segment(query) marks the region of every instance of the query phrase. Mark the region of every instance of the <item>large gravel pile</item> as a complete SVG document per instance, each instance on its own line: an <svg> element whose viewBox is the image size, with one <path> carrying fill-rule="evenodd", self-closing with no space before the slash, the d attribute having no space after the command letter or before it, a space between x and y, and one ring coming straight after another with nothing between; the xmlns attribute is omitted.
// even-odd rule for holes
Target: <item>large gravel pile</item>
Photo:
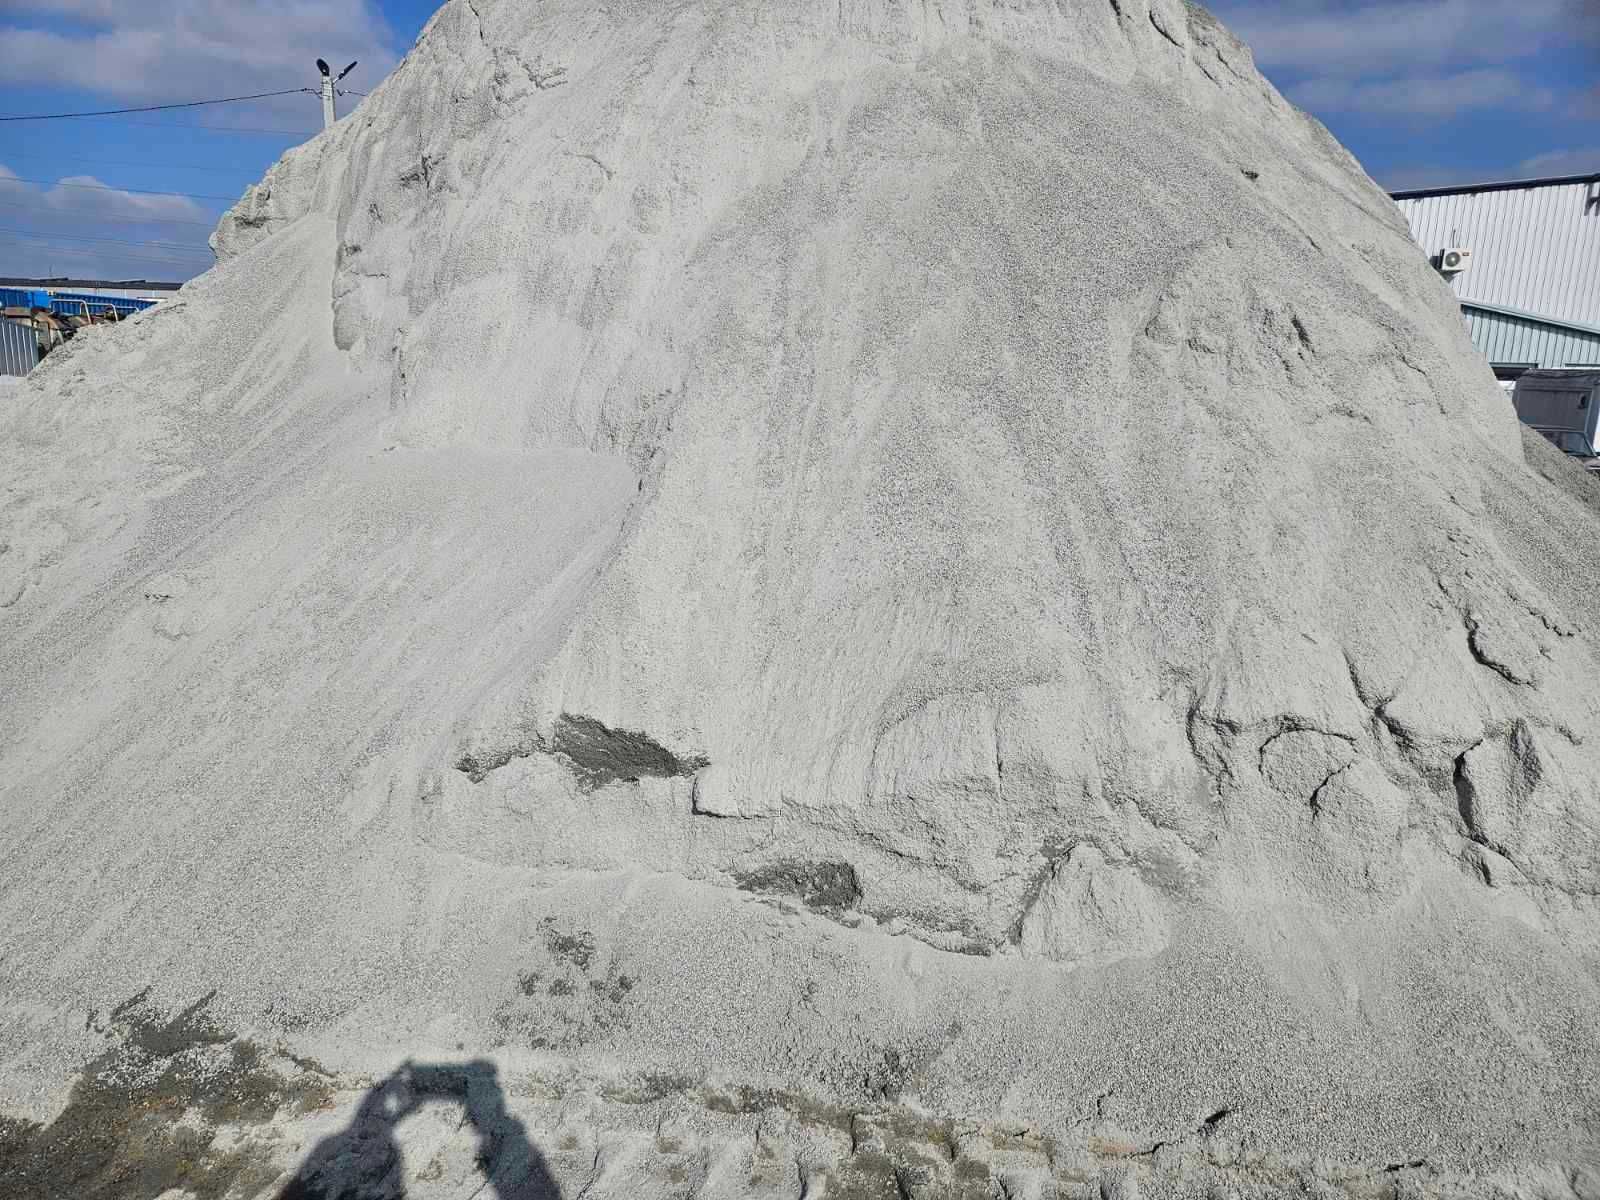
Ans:
<svg viewBox="0 0 1600 1200"><path fill-rule="evenodd" d="M449 1L396 73L336 130L287 155L220 224L217 268L150 313L76 339L0 404L0 1113L0 1167L45 1195L53 1135L105 1093L145 1104L79 1194L276 1195L301 1161L405 1181L411 1197L470 1195L488 1168L510 1197L513 1141L565 1196L1600 1195L1600 512L1528 466L1514 415L1393 205L1319 125L1281 100L1217 21L1183 0ZM219 1053L240 1070L315 1071L318 1103L212 1101ZM149 1112L184 1128L209 1176L116 1173L153 1147ZM341 1160L318 1141L389 1095L395 1146ZM369 1092L403 1058L443 1065ZM504 1113L528 1138L471 1139Z"/></svg>

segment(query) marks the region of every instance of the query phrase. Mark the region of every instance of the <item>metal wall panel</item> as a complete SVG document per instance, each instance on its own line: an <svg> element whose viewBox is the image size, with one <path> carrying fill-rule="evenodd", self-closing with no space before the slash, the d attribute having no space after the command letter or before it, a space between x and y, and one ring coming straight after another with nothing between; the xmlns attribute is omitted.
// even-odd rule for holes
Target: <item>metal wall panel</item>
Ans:
<svg viewBox="0 0 1600 1200"><path fill-rule="evenodd" d="M90 312L98 313L113 308L119 316L128 316L153 306L159 301L146 297L137 297L129 293L113 291L56 291L0 287L0 306L49 308L61 314L82 314L86 303Z"/></svg>
<svg viewBox="0 0 1600 1200"><path fill-rule="evenodd" d="M1592 334L1508 315L1465 307L1464 314L1473 343L1493 365L1531 365L1544 368L1559 368L1600 365L1600 334Z"/></svg>
<svg viewBox="0 0 1600 1200"><path fill-rule="evenodd" d="M1600 183L1573 183L1481 192L1466 192L1397 200L1418 244L1430 256L1451 245L1473 250L1472 268L1455 278L1452 285L1461 300L1532 312L1556 320L1600 327Z"/></svg>
<svg viewBox="0 0 1600 1200"><path fill-rule="evenodd" d="M12 320L0 318L0 374L20 376L27 375L38 362L37 335L31 326Z"/></svg>
<svg viewBox="0 0 1600 1200"><path fill-rule="evenodd" d="M109 309L114 310L120 316L125 317L153 306L156 302L152 300L128 298L114 295L83 292L56 291L51 293L51 306L56 312L64 314L81 314L86 303L90 313L99 313Z"/></svg>
<svg viewBox="0 0 1600 1200"><path fill-rule="evenodd" d="M25 289L0 287L0 306L29 308L36 307L48 308L50 304L49 293L40 289Z"/></svg>

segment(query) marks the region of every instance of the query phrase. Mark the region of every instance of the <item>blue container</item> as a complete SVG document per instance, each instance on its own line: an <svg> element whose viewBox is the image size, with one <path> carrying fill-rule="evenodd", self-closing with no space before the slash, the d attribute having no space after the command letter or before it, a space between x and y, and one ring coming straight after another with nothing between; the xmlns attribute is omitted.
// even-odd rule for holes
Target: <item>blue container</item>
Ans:
<svg viewBox="0 0 1600 1200"><path fill-rule="evenodd" d="M36 289L0 288L0 307L21 307L51 309L51 296L47 291Z"/></svg>
<svg viewBox="0 0 1600 1200"><path fill-rule="evenodd" d="M85 303L91 315L114 311L121 318L153 306L153 301L111 296L100 296L86 293L66 292L57 291L49 297L49 303L53 310L63 315L83 315Z"/></svg>

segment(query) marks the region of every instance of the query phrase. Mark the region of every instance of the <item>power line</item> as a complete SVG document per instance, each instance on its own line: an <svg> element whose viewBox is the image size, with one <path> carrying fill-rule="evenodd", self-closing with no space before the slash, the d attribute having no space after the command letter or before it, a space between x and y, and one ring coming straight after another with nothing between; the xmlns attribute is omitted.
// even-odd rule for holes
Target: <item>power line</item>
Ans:
<svg viewBox="0 0 1600 1200"><path fill-rule="evenodd" d="M0 116L0 122L65 119L110 116L198 107L248 101L301 93L317 94L311 89L303 87L241 96L108 110L45 114Z"/></svg>
<svg viewBox="0 0 1600 1200"><path fill-rule="evenodd" d="M52 261L59 259L95 261L99 256L114 255L118 260L146 264L152 268L159 267L192 275L215 264L202 264L199 259L170 257L159 251L144 252L134 249L109 248L81 245L41 244L36 247L14 247L13 250L34 249L40 253L49 255ZM56 270L52 267L47 273L56 274Z"/></svg>
<svg viewBox="0 0 1600 1200"><path fill-rule="evenodd" d="M174 256L161 250L147 251L89 245L76 245L42 242L35 245L10 247L8 252L13 254L30 250L56 258L92 260L112 254L118 259L194 274L211 267L215 263L192 257ZM53 269L48 273L56 274Z"/></svg>
<svg viewBox="0 0 1600 1200"><path fill-rule="evenodd" d="M204 256L184 254L158 248L128 247L87 243L65 243L36 239L10 241L8 235L0 235L0 244L9 263L29 254L47 254L51 256L78 256L90 259L112 256L161 265L194 273L209 269L219 261L209 254ZM129 267L106 268L107 273L126 272Z"/></svg>
<svg viewBox="0 0 1600 1200"><path fill-rule="evenodd" d="M66 155L48 154L24 151L6 151L0 158L15 158L77 162L100 166L122 166L158 169L179 169L203 171L213 173L253 173L257 168L249 167L218 167L195 164L173 163L132 160L112 160Z"/></svg>
<svg viewBox="0 0 1600 1200"><path fill-rule="evenodd" d="M18 209L27 212L35 212L65 219L76 219L91 220L96 223L122 223L138 225L153 224L164 224L194 226L207 229L214 229L217 221L199 221L170 218L142 217L126 217L81 213L65 213L48 206L21 204L0 200L0 208Z"/></svg>
<svg viewBox="0 0 1600 1200"><path fill-rule="evenodd" d="M211 254L208 246L194 246L177 243L95 236L37 232L26 230L0 227L0 236L18 237L36 241L84 243L103 243L133 246L148 250L153 253L171 257L176 257L200 253Z"/></svg>
<svg viewBox="0 0 1600 1200"><path fill-rule="evenodd" d="M226 134L239 133L291 137L309 137L314 135L317 130L290 130L240 126L223 126L200 123L173 121L146 121L133 118L122 118L126 124L139 125L152 128L174 130L183 130L194 129Z"/></svg>
<svg viewBox="0 0 1600 1200"><path fill-rule="evenodd" d="M198 199L208 199L233 203L240 199L240 195L219 195L116 187L111 185L81 183L65 181L52 181L28 177L12 176L0 176L0 184L10 181L36 184L49 187L67 187L94 190L101 190L146 195L184 197Z"/></svg>
<svg viewBox="0 0 1600 1200"><path fill-rule="evenodd" d="M0 227L0 234L37 240L102 243L109 243L153 248L163 251L177 251L185 253L211 253L208 247L173 242L55 233L42 233L12 228Z"/></svg>
<svg viewBox="0 0 1600 1200"><path fill-rule="evenodd" d="M135 246L169 258L183 258L192 254L211 254L210 246L187 246L177 242L139 242L138 238L124 237L92 237L69 234L31 234L27 229L6 229L0 226L0 237L21 237L33 242L80 242L103 243L120 246Z"/></svg>

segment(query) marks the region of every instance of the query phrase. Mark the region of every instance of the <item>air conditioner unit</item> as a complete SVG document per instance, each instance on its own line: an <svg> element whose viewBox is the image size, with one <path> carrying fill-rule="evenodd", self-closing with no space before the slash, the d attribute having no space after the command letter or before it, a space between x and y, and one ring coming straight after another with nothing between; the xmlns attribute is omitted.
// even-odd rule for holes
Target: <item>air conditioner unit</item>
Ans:
<svg viewBox="0 0 1600 1200"><path fill-rule="evenodd" d="M1446 248L1439 255L1439 269L1443 274L1452 275L1460 273L1470 268L1472 257L1472 250L1465 248Z"/></svg>

